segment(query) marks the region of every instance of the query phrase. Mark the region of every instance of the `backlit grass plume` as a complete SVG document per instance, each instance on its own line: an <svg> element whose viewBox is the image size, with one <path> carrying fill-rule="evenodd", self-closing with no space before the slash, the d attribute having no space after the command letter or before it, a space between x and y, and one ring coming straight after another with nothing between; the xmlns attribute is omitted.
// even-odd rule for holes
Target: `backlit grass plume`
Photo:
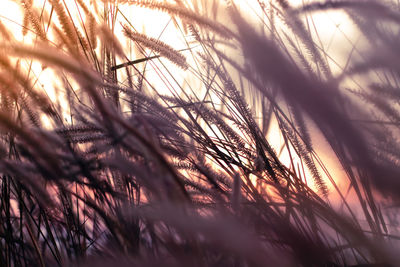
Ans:
<svg viewBox="0 0 400 267"><path fill-rule="evenodd" d="M399 266L398 201L400 197L399 92L400 56L398 50L399 11L397 2L359 1L352 0L296 3L289 1L176 1L63 1L59 0L41 1L15 0L21 11L20 17L8 21L4 15L0 20L0 266L7 266L267 266ZM337 49L335 38L319 32L318 18L336 15L346 18L342 25L352 25L350 36L337 24L334 33L351 48ZM139 26L143 10L154 13L161 22L159 35L153 34L155 22ZM21 28L18 33L11 30L16 24Z"/></svg>

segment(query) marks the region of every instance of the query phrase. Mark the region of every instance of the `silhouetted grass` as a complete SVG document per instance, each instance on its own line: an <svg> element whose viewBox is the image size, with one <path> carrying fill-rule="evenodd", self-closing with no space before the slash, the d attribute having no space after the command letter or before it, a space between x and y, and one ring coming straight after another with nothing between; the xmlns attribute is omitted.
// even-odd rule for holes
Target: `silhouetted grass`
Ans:
<svg viewBox="0 0 400 267"><path fill-rule="evenodd" d="M400 263L397 206L400 195L399 94L400 55L397 48L400 16L398 3L371 1L329 1L292 6L291 1L256 1L255 20L242 13L234 1L95 1L46 1L40 7L32 0L21 0L22 19L21 30L25 41L21 41L1 22L0 67L0 174L0 266L230 266L396 266ZM344 12L368 43L354 47L339 74L332 69L336 55L328 53L310 25L314 13L328 14L332 10ZM168 13L187 47L179 47L137 30L125 14L129 5ZM54 81L56 97L49 97L33 69L39 62L47 79ZM324 160L329 156L338 166Z"/></svg>

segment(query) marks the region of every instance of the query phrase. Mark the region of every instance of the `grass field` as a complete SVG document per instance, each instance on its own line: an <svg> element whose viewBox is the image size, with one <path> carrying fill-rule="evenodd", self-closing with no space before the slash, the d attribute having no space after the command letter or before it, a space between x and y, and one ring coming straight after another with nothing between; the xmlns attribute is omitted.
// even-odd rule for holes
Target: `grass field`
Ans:
<svg viewBox="0 0 400 267"><path fill-rule="evenodd" d="M118 0L6 0L0 15L0 266L283 266L399 266L400 134L400 38L400 7L396 1L378 1L196 0L182 1Z"/></svg>

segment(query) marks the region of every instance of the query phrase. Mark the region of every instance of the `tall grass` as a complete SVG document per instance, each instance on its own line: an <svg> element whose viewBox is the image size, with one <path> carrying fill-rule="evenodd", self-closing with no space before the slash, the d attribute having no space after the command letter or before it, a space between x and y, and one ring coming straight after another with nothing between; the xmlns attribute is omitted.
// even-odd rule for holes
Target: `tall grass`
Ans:
<svg viewBox="0 0 400 267"><path fill-rule="evenodd" d="M0 27L0 125L1 129L0 164L1 181L0 224L0 266L133 266L396 266L400 263L397 206L400 195L399 164L399 69L398 35L400 20L399 6L395 2L361 1L329 1L292 6L290 1L255 1L253 20L238 7L239 1L75 1L49 0L39 7L35 1L17 0L23 14L20 27L23 38L10 31L3 17ZM334 11L342 12L362 36L363 46L354 42L344 65L338 64L322 43L317 31L311 27L314 14L328 15ZM184 47L177 47L157 37L138 31L128 14L131 7L153 10L167 14ZM53 98L42 86L42 80L52 81ZM39 78L35 69L39 65L48 76Z"/></svg>

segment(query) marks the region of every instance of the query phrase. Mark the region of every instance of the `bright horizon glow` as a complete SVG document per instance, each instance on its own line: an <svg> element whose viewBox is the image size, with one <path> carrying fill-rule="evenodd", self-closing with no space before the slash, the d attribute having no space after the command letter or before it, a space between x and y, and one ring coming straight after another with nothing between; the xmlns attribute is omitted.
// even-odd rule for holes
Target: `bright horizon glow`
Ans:
<svg viewBox="0 0 400 267"><path fill-rule="evenodd" d="M355 39L353 36L357 34L353 26L343 12L334 11L326 13L314 13L308 17L307 21L313 35L321 41L317 45L322 47L324 51L337 55L334 60L327 58L335 74L341 73L341 68L335 64L345 66L349 54L352 48L352 44L348 36L352 36L351 40ZM169 15L162 12L133 6L121 5L121 10L137 31L142 32L152 37L157 38L177 49L181 49L186 47L184 40L175 27ZM64 85L59 81L49 78L55 76L54 71L48 68L42 69L43 66L37 62L33 62L31 69L31 74L53 102L59 102L65 111L64 118L68 123L72 123L68 111L68 106L66 101L59 101L65 97L61 89ZM15 38L26 43L32 43L33 41L31 33L24 37L22 35L21 25L17 24L22 22L22 14L21 9L18 4L10 0L3 0L0 12L1 20L13 33ZM256 0L248 0L246 1L236 1L239 5L243 13L248 13L253 17L255 10L260 10ZM269 133L268 138L278 153L283 141L281 135L275 125ZM157 69L151 67L147 73L148 79L152 81L159 81L160 85L171 84L171 90L174 86L175 82L167 78L168 82L161 81ZM171 72L175 74L179 73L180 79L177 84L185 84L186 77L179 68L169 62L163 61ZM288 166L290 165L289 152L285 149L279 158ZM134 49L130 49L127 55L131 60L143 56L134 51ZM66 3L77 16L75 0L65 0ZM120 40L125 40L122 36L122 31L120 26L117 22L115 32L117 36L121 36ZM27 70L30 66L30 61L24 59L21 66ZM305 2L301 0L291 1L294 6L300 6ZM45 0L34 1L35 6L39 7L42 6ZM50 128L51 127L45 116L42 121ZM336 166L334 177L341 172ZM162 68L159 64L150 62L150 65ZM256 27L260 27L257 23L257 19L255 15L254 18ZM337 162L331 160L330 164L337 166ZM127 47L131 47L129 43L121 43ZM168 93L168 88L166 87L164 93ZM329 154L329 151L325 151L324 155ZM84 2L89 6L89 0ZM260 16L264 15L260 13L256 14ZM80 15L84 16L82 10ZM340 186L340 179L337 181ZM326 142L322 147L326 147ZM333 191L331 186L329 191Z"/></svg>

